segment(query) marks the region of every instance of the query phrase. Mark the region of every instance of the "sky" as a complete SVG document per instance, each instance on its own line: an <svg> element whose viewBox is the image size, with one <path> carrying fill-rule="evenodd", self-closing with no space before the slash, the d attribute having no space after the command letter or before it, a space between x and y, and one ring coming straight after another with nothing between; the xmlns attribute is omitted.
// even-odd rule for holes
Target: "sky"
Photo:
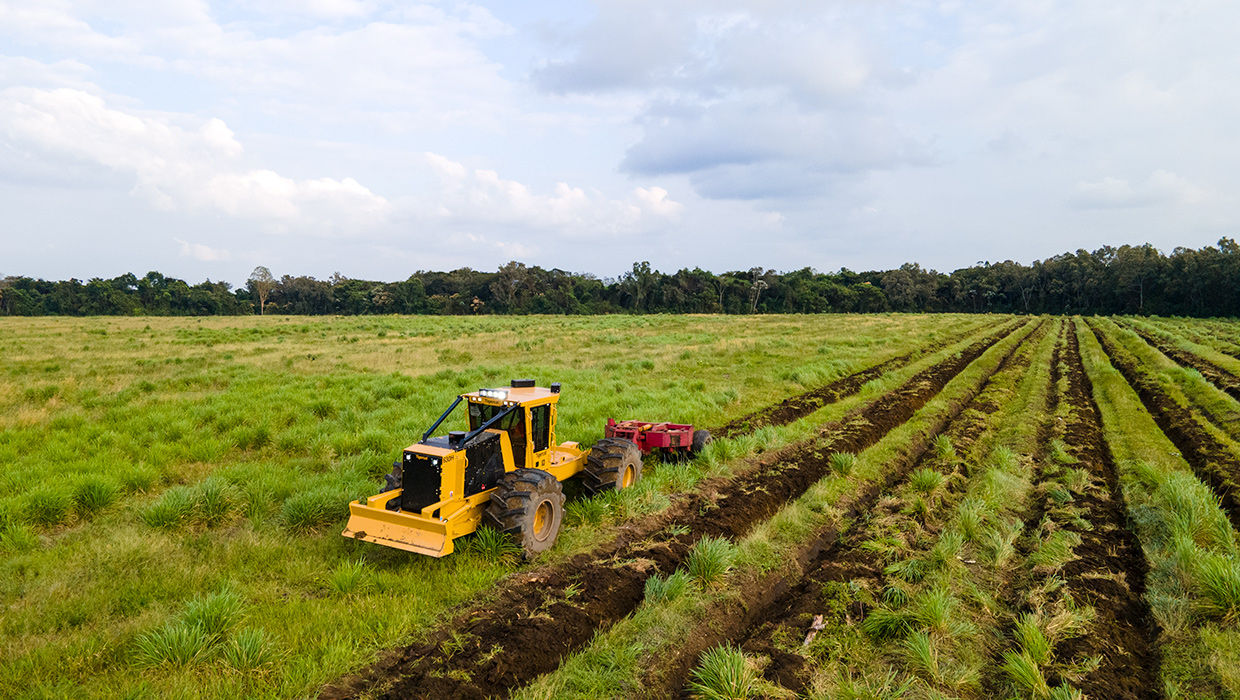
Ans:
<svg viewBox="0 0 1240 700"><path fill-rule="evenodd" d="M283 274L399 281L417 270L494 269L510 260L613 278L645 259L658 269L890 269L909 261L946 272L982 261L1032 261L1083 248L1150 242L1165 252L1240 236L1240 4L1230 0L994 0L989 2L866 0L388 2L381 0L0 0L0 275L88 279L155 270L193 282L209 279L241 284L258 264Z"/></svg>

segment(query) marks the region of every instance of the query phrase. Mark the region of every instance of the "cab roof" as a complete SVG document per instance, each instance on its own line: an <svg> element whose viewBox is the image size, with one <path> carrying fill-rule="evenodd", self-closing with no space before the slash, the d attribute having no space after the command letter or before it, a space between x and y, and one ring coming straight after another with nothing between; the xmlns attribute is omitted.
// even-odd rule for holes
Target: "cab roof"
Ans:
<svg viewBox="0 0 1240 700"><path fill-rule="evenodd" d="M558 392L552 392L550 388L542 387L497 387L493 389L482 389L478 391L461 394L462 397L470 401L497 405L505 402L518 403L525 403L539 401L559 396ZM483 391L500 392L506 393L506 398L502 399L484 395Z"/></svg>

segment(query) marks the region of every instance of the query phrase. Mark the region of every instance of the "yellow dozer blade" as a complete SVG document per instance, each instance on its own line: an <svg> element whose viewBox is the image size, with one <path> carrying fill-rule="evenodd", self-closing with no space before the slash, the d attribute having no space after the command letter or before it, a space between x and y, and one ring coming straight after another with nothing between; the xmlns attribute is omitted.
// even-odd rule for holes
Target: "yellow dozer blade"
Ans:
<svg viewBox="0 0 1240 700"><path fill-rule="evenodd" d="M369 499L366 504L355 502L350 503L350 517L343 536L435 557L445 556L453 552L453 537L449 536L450 522L414 513L390 511L386 509L386 501L400 494L399 490L382 493Z"/></svg>

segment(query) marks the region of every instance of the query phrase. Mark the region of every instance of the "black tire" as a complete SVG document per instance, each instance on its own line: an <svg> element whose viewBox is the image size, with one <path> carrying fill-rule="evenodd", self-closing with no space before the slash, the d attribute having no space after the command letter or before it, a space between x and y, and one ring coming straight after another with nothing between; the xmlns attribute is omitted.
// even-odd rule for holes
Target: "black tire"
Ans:
<svg viewBox="0 0 1240 700"><path fill-rule="evenodd" d="M399 462L394 462L392 471L384 476L384 486L379 493L383 493L402 488L403 474L402 464ZM387 502L386 509L392 511L399 511L401 507L402 496L397 496Z"/></svg>
<svg viewBox="0 0 1240 700"><path fill-rule="evenodd" d="M587 461L584 471L583 483L588 492L593 495L606 491L631 487L640 481L642 473L642 462L640 449L631 441L621 438L605 438L595 443L587 457Z"/></svg>
<svg viewBox="0 0 1240 700"><path fill-rule="evenodd" d="M539 469L519 469L504 475L490 496L490 501L483 517L483 523L512 537L522 548L526 558L530 558L554 546L563 518L563 505L565 500L560 482L549 473Z"/></svg>
<svg viewBox="0 0 1240 700"><path fill-rule="evenodd" d="M693 432L693 438L690 453L692 456L696 456L702 452L705 448L713 439L708 430L704 429L699 429Z"/></svg>

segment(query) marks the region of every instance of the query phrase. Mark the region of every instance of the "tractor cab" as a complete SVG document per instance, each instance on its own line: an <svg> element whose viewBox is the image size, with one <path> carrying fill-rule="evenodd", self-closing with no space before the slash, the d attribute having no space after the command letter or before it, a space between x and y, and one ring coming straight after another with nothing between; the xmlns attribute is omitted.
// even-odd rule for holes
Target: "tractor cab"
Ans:
<svg viewBox="0 0 1240 700"><path fill-rule="evenodd" d="M512 380L510 388L484 389L460 396L468 403L468 422L470 434L487 428L504 432L511 443L513 462L516 468L543 468L551 462L549 448L555 445L555 421L560 385L554 382L549 388L536 387L533 380Z"/></svg>

